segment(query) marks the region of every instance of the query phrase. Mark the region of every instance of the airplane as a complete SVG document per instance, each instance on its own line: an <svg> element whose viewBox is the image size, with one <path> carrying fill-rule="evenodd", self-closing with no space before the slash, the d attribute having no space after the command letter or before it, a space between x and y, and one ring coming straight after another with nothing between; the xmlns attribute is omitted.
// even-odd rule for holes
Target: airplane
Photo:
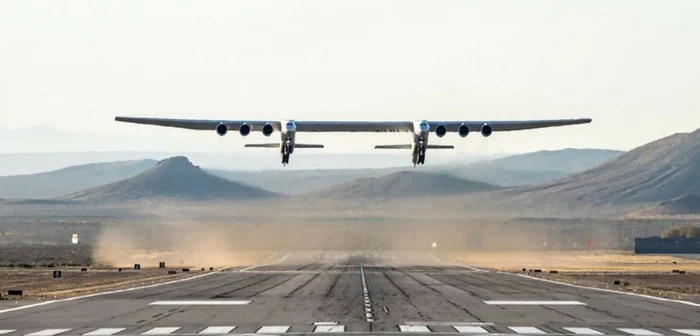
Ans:
<svg viewBox="0 0 700 336"><path fill-rule="evenodd" d="M241 136L247 136L253 131L260 131L264 136L269 137L276 131L280 133L280 141L274 143L248 144L244 147L271 148L279 149L282 156L282 165L286 166L289 162L290 156L296 148L325 148L320 144L310 144L296 143L296 132L397 132L412 133L413 142L409 144L389 145L377 145L374 149L407 149L411 150L413 166L425 163L426 151L430 149L454 149L453 145L428 145L428 139L431 132L440 138L453 131L463 138L474 130L478 130L483 137L488 137L494 132L514 131L591 123L592 119L588 118L569 119L507 121L430 121L426 120L404 121L305 121L285 120L277 121L223 120L174 119L164 118L132 117L116 116L114 120L121 122L198 130L214 130L219 136L224 136L231 130L237 130Z"/></svg>

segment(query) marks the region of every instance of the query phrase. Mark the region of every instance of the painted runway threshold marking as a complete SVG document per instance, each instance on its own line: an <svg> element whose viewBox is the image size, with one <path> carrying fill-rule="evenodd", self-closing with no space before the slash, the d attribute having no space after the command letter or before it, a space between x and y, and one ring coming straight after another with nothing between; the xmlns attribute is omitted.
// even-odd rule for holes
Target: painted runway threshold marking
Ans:
<svg viewBox="0 0 700 336"><path fill-rule="evenodd" d="M515 327L508 327L508 329L520 334L526 334L530 335L537 334L545 334L547 333L535 327L517 327L513 326Z"/></svg>
<svg viewBox="0 0 700 336"><path fill-rule="evenodd" d="M220 301L214 300L209 301L156 301L149 304L150 305L248 305L253 301L247 300Z"/></svg>
<svg viewBox="0 0 700 336"><path fill-rule="evenodd" d="M82 334L85 336L110 336L120 332L124 330L126 330L126 328L100 328L88 333Z"/></svg>
<svg viewBox="0 0 700 336"><path fill-rule="evenodd" d="M548 301L526 300L520 301L482 301L488 305L586 305L588 304L578 301Z"/></svg>
<svg viewBox="0 0 700 336"><path fill-rule="evenodd" d="M255 332L261 334L267 334L269 333L274 334L285 333L292 327L290 326L264 326L262 327Z"/></svg>
<svg viewBox="0 0 700 336"><path fill-rule="evenodd" d="M595 330L590 328L572 327L564 327L563 329L578 335L604 335L604 333Z"/></svg>
<svg viewBox="0 0 700 336"><path fill-rule="evenodd" d="M534 326L505 326L513 332L500 333L489 330L484 326L480 326L476 323L470 326L468 322L425 322L421 325L405 323L401 325L395 325L395 329L372 332L372 334L393 334L399 333L420 334L481 335L491 335L498 336L511 335L515 336L526 335L571 336L601 336L607 334L589 327L550 327L551 331L546 331ZM139 334L124 328L101 328L82 334L84 336L114 336L155 335L166 336L237 335L273 334L302 335L328 333L359 334L367 334L362 331L347 331L344 325L320 322L322 323L313 323L313 329L307 329L299 325L291 326L257 326L257 330L254 334L248 333L243 334L232 332L237 326L200 326L195 329L203 329L197 333L189 332L181 332L182 327L173 326L167 327L155 327ZM660 336L665 335L686 336L700 336L700 329L669 329L675 333L639 328L617 328L619 332L608 334L612 336L626 335L631 336ZM27 336L47 336L80 335L68 332L74 329L45 329L38 331L32 330L31 334L21 333ZM438 326L446 326L450 323L452 328L455 332L440 331L432 330L431 327ZM20 334L16 329L2 329L3 334L15 333ZM77 329L83 330L82 326ZM192 327L187 327L192 331Z"/></svg>
<svg viewBox="0 0 700 336"><path fill-rule="evenodd" d="M199 332L198 334L215 334L213 335L227 334L229 333L237 327L234 326L210 326Z"/></svg>

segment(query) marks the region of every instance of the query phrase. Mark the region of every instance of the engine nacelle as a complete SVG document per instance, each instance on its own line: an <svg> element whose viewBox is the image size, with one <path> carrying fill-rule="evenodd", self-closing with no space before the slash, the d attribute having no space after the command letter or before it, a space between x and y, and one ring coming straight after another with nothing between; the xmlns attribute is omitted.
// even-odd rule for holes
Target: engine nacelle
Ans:
<svg viewBox="0 0 700 336"><path fill-rule="evenodd" d="M447 130L445 126L441 124L436 127L435 132L436 136L441 137L445 136Z"/></svg>
<svg viewBox="0 0 700 336"><path fill-rule="evenodd" d="M246 136L250 134L251 128L249 124L243 123L239 128L239 132L241 136Z"/></svg>
<svg viewBox="0 0 700 336"><path fill-rule="evenodd" d="M272 134L274 130L273 126L268 123L266 123L262 128L262 134L267 137L268 137Z"/></svg>
<svg viewBox="0 0 700 336"><path fill-rule="evenodd" d="M458 132L459 136L463 138L467 136L470 132L469 126L465 124L461 124L458 128Z"/></svg>
<svg viewBox="0 0 700 336"><path fill-rule="evenodd" d="M226 135L228 131L228 127L226 124L222 123L220 123L216 128L216 133L221 136L222 136Z"/></svg>
<svg viewBox="0 0 700 336"><path fill-rule="evenodd" d="M482 136L487 137L489 137L492 133L492 128L490 125L486 124L484 124L481 128L481 132Z"/></svg>

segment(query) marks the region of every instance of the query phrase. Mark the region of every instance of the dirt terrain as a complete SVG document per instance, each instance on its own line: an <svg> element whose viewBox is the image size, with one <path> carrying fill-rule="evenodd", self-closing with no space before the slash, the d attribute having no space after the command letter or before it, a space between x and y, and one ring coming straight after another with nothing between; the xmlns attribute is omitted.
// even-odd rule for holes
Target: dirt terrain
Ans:
<svg viewBox="0 0 700 336"><path fill-rule="evenodd" d="M576 251L571 252L547 252L489 253L481 252L453 255L453 260L458 263L478 266L524 274L531 276L584 286L624 291L676 299L700 301L700 259L685 258L667 255L636 255L631 252L615 251ZM684 275L676 271L685 271ZM558 273L549 273L554 270Z"/></svg>
<svg viewBox="0 0 700 336"><path fill-rule="evenodd" d="M98 270L90 269L83 271L79 268L66 269L52 268L36 268L32 269L20 268L6 268L0 270L0 293L3 299L55 299L90 294L103 291L123 289L179 279L203 273L200 269L189 272L178 270L176 274L169 275L167 270L124 270L120 272L116 269L106 269ZM23 290L23 297L7 297L8 290ZM61 278L53 278L53 270L61 270Z"/></svg>
<svg viewBox="0 0 700 336"><path fill-rule="evenodd" d="M657 273L670 272L676 269L700 272L700 260L696 260L667 255L636 255L630 251L565 251L521 252L510 251L506 252L480 252L456 253L451 255L456 262L469 265L509 271L519 271L523 268L530 269L540 268L544 271L555 270L562 272L648 272Z"/></svg>

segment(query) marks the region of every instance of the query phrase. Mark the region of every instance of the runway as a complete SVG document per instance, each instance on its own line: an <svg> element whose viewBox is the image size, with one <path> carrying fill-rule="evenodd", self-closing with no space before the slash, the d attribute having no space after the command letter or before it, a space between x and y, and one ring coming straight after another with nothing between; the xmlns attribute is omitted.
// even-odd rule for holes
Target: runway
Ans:
<svg viewBox="0 0 700 336"><path fill-rule="evenodd" d="M439 256L428 253L392 252L281 252L266 264L208 273L195 278L158 286L62 301L10 311L0 307L0 335L64 336L69 335L193 335L252 334L438 334L587 335L700 335L700 304L667 301L551 283L516 275L445 263Z"/></svg>

